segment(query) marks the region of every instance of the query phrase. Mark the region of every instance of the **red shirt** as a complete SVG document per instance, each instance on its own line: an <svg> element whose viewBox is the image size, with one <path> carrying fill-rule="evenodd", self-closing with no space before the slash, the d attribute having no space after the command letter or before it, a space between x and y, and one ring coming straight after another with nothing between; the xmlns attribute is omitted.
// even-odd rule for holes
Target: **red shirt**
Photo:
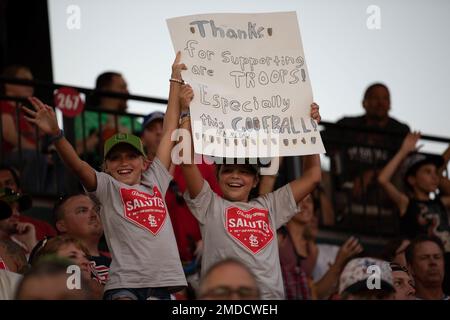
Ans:
<svg viewBox="0 0 450 320"><path fill-rule="evenodd" d="M24 116L24 112L20 112L19 119L19 126L21 131L21 135L29 142L34 145L36 144L36 131L35 127L26 120ZM0 114L8 114L12 116L14 121L14 124L17 131L16 116L17 118L16 110L16 106L8 102L4 101L0 101ZM14 149L15 147L14 145L8 142L3 139L1 148L2 152L8 152Z"/></svg>
<svg viewBox="0 0 450 320"><path fill-rule="evenodd" d="M196 243L201 240L201 236L198 222L188 208L184 200L180 201L180 196L182 196L186 189L186 183L182 174L182 170L180 166L176 166L173 181L177 184L178 190L170 185L167 191L165 199L171 219L181 259L182 262L187 262L192 261ZM209 184L212 190L218 194L222 195L216 178L216 166L203 163L197 165L203 177ZM176 190L179 196L177 201Z"/></svg>

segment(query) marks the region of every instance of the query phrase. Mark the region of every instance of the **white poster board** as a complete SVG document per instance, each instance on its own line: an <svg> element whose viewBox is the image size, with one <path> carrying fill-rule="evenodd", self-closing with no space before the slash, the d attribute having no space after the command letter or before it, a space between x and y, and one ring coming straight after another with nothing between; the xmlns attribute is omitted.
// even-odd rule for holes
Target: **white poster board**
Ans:
<svg viewBox="0 0 450 320"><path fill-rule="evenodd" d="M316 122L310 118L310 106L313 101L311 85L302 45L296 12L282 12L280 13L246 14L203 14L168 19L167 22L175 50L182 53L181 61L187 65L188 69L183 75L184 80L193 87L195 97L191 104L191 121L195 152L216 157L243 158L289 156L323 153L325 152Z"/></svg>

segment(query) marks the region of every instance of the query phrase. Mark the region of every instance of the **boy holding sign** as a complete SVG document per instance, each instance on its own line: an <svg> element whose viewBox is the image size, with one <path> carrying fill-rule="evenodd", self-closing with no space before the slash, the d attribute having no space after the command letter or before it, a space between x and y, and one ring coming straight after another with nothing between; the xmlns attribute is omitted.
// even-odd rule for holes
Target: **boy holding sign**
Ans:
<svg viewBox="0 0 450 320"><path fill-rule="evenodd" d="M303 176L273 192L254 199L249 199L250 191L258 184L259 178L258 168L254 165L246 164L223 164L218 167L218 182L224 197L221 197L214 193L199 171L193 160L193 142L191 137L191 158L189 163L183 162L182 167L188 190L184 197L191 211L200 223L204 247L202 262L203 272L218 261L228 258L234 258L240 260L254 272L262 295L262 299L284 299L284 292L278 250L278 244L276 230L287 222L298 212L297 203L310 193L321 180L320 155L309 155L304 157L303 164ZM180 92L181 115L180 128L191 131L189 107L194 94L192 88L188 85L184 85ZM320 121L319 107L314 102L311 106L311 116L316 122Z"/></svg>
<svg viewBox="0 0 450 320"><path fill-rule="evenodd" d="M172 67L172 74L167 111L164 119L163 134L156 156L148 169L140 137L123 133L116 134L105 142L103 172L97 172L85 162L80 159L74 149L64 137L58 125L53 109L35 98L29 99L37 111L24 109L28 115L27 119L53 138L57 151L64 162L78 177L86 190L95 194L101 203L100 215L104 228L105 236L112 255L112 261L108 280L105 287L104 300L127 300L170 299L170 294L179 290L186 286L186 281L180 261L174 234L164 198L167 189L172 178L168 171L171 161L171 151L173 144L170 138L172 131L176 129L179 116L178 96L180 88L181 72L185 67L180 61L179 52Z"/></svg>

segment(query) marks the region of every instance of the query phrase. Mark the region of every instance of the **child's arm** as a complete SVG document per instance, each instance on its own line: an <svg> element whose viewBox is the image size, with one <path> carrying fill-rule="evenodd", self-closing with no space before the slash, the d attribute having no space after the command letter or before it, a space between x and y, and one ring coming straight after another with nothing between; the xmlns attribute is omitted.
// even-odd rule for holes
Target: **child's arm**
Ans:
<svg viewBox="0 0 450 320"><path fill-rule="evenodd" d="M54 144L59 155L67 167L72 170L79 179L85 188L89 191L95 191L97 188L97 183L95 171L90 165L80 159L78 155L70 143L63 137L54 142ZM57 136L61 131L58 125L54 110L49 106L44 104L38 99L33 97L29 99L36 111L33 111L25 107L22 109L29 115L24 117L30 122L36 125L44 132L52 136Z"/></svg>
<svg viewBox="0 0 450 320"><path fill-rule="evenodd" d="M171 81L169 95L168 104L163 123L163 133L156 155L164 166L169 170L171 163L171 152L175 141L171 141L171 136L174 130L178 129L178 123L180 115L179 104L179 95L181 84L176 82ZM181 52L178 52L172 67L172 72L171 79L174 79L182 81L181 71L187 69L185 64L180 64Z"/></svg>
<svg viewBox="0 0 450 320"><path fill-rule="evenodd" d="M394 184L390 181L392 177L400 165L403 160L407 157L410 152L416 150L416 144L420 137L420 133L413 132L408 134L404 139L403 143L400 149L396 154L387 164L381 171L378 177L378 182L384 189L388 195L398 208L401 216L405 214L407 207L409 203L409 199L406 195L396 188Z"/></svg>
<svg viewBox="0 0 450 320"><path fill-rule="evenodd" d="M297 203L301 201L305 196L312 192L317 185L321 180L321 176L320 157L317 153L316 155L309 155L303 157L303 172L302 176L291 182L290 181L290 185L294 198ZM311 106L311 117L319 123L321 119L319 112L319 106L314 103Z"/></svg>
<svg viewBox="0 0 450 320"><path fill-rule="evenodd" d="M194 162L194 150L193 146L194 144L192 135L191 126L190 116L182 118L181 122L180 129L188 130L190 140L186 142L183 140L183 146L189 148L190 156L187 163L183 161L182 165L181 165L184 178L185 178L187 189L189 193L190 198L195 199L201 191L203 187L204 179L200 171L197 166ZM183 113L185 113L189 111L190 102L194 96L192 88L188 85L184 85L180 93L180 106ZM184 154L180 155L185 159L184 158Z"/></svg>

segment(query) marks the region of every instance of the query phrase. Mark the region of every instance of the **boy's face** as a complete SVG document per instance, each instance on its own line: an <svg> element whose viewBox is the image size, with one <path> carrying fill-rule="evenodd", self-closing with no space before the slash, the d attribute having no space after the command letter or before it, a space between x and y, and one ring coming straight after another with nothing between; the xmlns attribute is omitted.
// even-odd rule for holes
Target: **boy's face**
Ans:
<svg viewBox="0 0 450 320"><path fill-rule="evenodd" d="M68 258L68 259L72 260L75 264L79 266L82 272L85 277L90 278L90 271L89 267L90 263L84 252L78 247L73 243L69 243L64 245L63 245L58 249L57 254L60 257Z"/></svg>
<svg viewBox="0 0 450 320"><path fill-rule="evenodd" d="M249 166L240 164L225 164L221 166L219 172L219 185L223 193L224 198L230 201L248 202L248 197L252 189L256 186L258 182L258 178L256 174L252 170Z"/></svg>
<svg viewBox="0 0 450 320"><path fill-rule="evenodd" d="M109 152L107 157L105 160L105 172L109 174L118 181L131 186L140 183L142 173L145 169L145 164L143 156L133 147L128 144L122 143L117 145Z"/></svg>
<svg viewBox="0 0 450 320"><path fill-rule="evenodd" d="M423 192L428 193L436 191L439 183L439 178L435 164L424 164L419 168L414 176L409 177L408 182L412 185L414 189L417 189Z"/></svg>

